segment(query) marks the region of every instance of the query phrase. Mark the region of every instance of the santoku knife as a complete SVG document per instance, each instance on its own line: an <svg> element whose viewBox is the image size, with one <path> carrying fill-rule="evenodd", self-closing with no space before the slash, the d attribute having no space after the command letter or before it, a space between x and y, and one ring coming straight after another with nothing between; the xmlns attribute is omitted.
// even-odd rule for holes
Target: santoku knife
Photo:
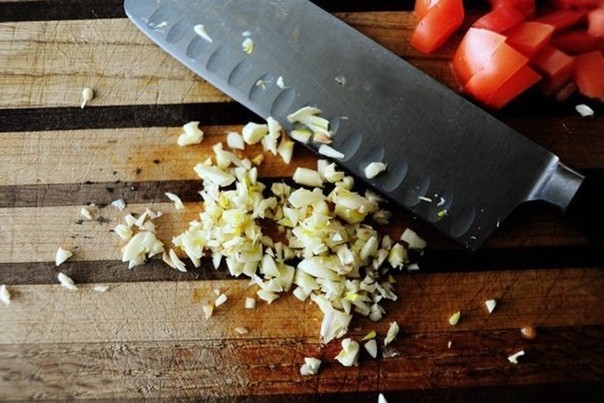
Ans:
<svg viewBox="0 0 604 403"><path fill-rule="evenodd" d="M163 49L210 83L263 118L273 116L287 129L292 129L286 116L306 105L316 106L329 121L333 136L332 147L344 154L344 158L335 161L389 199L426 221L468 249L477 249L517 206L527 201L542 200L557 206L577 222L596 241L602 241L600 202L603 182L584 177L560 162L559 158L330 14L306 0L125 0L125 10L132 22ZM364 178L363 170L370 162L387 163L387 170L372 180ZM316 151L320 143L310 143L309 147ZM247 53L242 45L247 38Z"/></svg>

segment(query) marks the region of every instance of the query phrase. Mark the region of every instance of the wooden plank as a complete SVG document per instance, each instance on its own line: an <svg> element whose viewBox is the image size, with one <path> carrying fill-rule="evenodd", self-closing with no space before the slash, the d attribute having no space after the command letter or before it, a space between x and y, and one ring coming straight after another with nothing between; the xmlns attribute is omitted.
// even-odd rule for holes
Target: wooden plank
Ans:
<svg viewBox="0 0 604 403"><path fill-rule="evenodd" d="M216 281L117 283L105 294L94 293L91 285L83 285L80 291L69 291L58 285L19 285L9 287L15 295L13 304L0 310L0 344L25 343L53 343L208 340L238 338L249 339L290 337L318 339L321 315L316 306L309 302L300 302L292 295L284 296L269 306L259 301L257 311L245 311L244 296L254 295L255 287L249 287L247 280ZM544 327L604 325L604 301L599 297L604 291L604 272L600 268L568 270L534 270L470 273L445 273L399 277L395 286L400 301L384 304L388 313L383 321L373 323L363 318L355 318L351 326L355 337L374 329L384 335L390 320L399 322L406 333L449 332L453 339L457 332L493 329L517 329L529 325ZM206 322L199 302L207 298L215 298L213 291L217 286L230 297L226 304L216 309L216 316ZM492 297L499 301L497 311L489 316L483 302ZM462 310L462 321L453 329L448 322L449 315L458 310ZM237 335L233 329L242 325L250 330L249 335Z"/></svg>
<svg viewBox="0 0 604 403"><path fill-rule="evenodd" d="M228 98L161 51L126 19L105 19L101 20L49 21L6 23L0 24L0 58L6 61L0 68L0 86L4 95L0 100L0 108L11 108L79 106L81 90L85 87L95 88L96 97L89 105L167 104L201 102L226 102ZM343 19L388 48L411 60L419 54L410 47L406 38L416 21L410 12L341 13ZM430 57L432 63L418 62L439 80L454 85L446 57L450 55L450 50L443 50Z"/></svg>
<svg viewBox="0 0 604 403"><path fill-rule="evenodd" d="M530 342L520 341L516 330L502 330L458 333L451 349L447 349L448 333L402 335L396 343L402 354L398 357L373 361L363 352L360 367L342 368L334 359L338 346L330 345L321 350L313 340L300 338L205 340L170 342L138 342L0 345L0 386L6 399L108 399L178 397L213 397L232 402L238 395L251 402L304 401L376 401L366 391L382 392L392 401L399 401L394 397L441 396L446 400L460 390L443 388L477 388L466 392L467 398L490 395L488 388L481 390L479 386L506 385L505 391L491 397L488 401L508 401L500 397L514 395L515 388L546 380L562 384L542 385L533 391L538 397L546 390L565 390L564 384L582 379L584 387L574 384L574 400L584 395L585 390L596 391L588 381L600 381L604 352L598 342L604 335L602 328L542 328L537 339ZM301 377L298 372L305 356L319 356L325 361L318 376ZM505 357L523 346L528 352L517 367L510 364ZM561 356L569 358L566 366L558 365ZM319 397L316 393L337 393L338 395ZM354 399L352 392L362 399ZM463 365L470 360L474 365Z"/></svg>

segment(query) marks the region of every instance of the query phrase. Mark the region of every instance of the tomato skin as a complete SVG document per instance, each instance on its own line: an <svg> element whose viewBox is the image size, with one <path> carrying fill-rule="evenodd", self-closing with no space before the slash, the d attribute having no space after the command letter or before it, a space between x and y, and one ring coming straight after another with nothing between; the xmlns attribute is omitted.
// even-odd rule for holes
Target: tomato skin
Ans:
<svg viewBox="0 0 604 403"><path fill-rule="evenodd" d="M522 13L526 17L530 17L534 16L536 8L535 0L488 0L493 9L501 7L509 7L513 8Z"/></svg>
<svg viewBox="0 0 604 403"><path fill-rule="evenodd" d="M453 57L452 62L453 72L459 82L464 86L470 78L483 69L484 66L494 53L505 41L505 37L492 31L476 28L470 28L462 40Z"/></svg>
<svg viewBox="0 0 604 403"><path fill-rule="evenodd" d="M521 22L525 19L525 15L519 11L512 7L506 6L495 7L494 9L477 20L472 26L476 28L486 29L498 33L500 33L512 27Z"/></svg>
<svg viewBox="0 0 604 403"><path fill-rule="evenodd" d="M576 62L574 79L580 93L588 97L599 99L604 102L604 80L602 76L604 71L604 57L601 52L599 50L581 54L575 57Z"/></svg>
<svg viewBox="0 0 604 403"><path fill-rule="evenodd" d="M500 109L529 88L536 84L542 77L527 65L524 65L493 93L489 97L485 102L485 104L495 109Z"/></svg>
<svg viewBox="0 0 604 403"><path fill-rule="evenodd" d="M529 61L533 66L547 77L554 80L563 77L570 77L574 69L575 63L574 58L548 44Z"/></svg>
<svg viewBox="0 0 604 403"><path fill-rule="evenodd" d="M545 14L534 20L535 21L554 26L554 32L558 32L563 31L572 27L582 21L586 17L586 13L573 10L557 10L552 12Z"/></svg>
<svg viewBox="0 0 604 403"><path fill-rule="evenodd" d="M575 30L561 33L552 37L551 43L552 45L568 54L573 55L579 54L602 49L604 48L604 42L601 38L592 35L582 30Z"/></svg>
<svg viewBox="0 0 604 403"><path fill-rule="evenodd" d="M414 10L414 14L419 20L423 19L427 14L439 1L440 0L416 0Z"/></svg>
<svg viewBox="0 0 604 403"><path fill-rule="evenodd" d="M604 38L604 5L600 6L602 7L596 9L589 12L588 17L588 28L587 32L591 35L601 38Z"/></svg>
<svg viewBox="0 0 604 403"><path fill-rule="evenodd" d="M450 35L458 29L463 22L464 16L463 0L441 0L437 2L419 22L412 34L410 40L410 44L418 50L424 53L430 53L443 45Z"/></svg>
<svg viewBox="0 0 604 403"><path fill-rule="evenodd" d="M509 80L521 69L528 63L528 58L506 43L502 43L495 51L487 61L483 64L483 68L472 76L464 86L464 90L480 101L485 102L491 98L501 86Z"/></svg>
<svg viewBox="0 0 604 403"><path fill-rule="evenodd" d="M507 37L506 42L510 44L519 51L529 57L534 55L548 44L554 31L554 27L550 25L532 21L528 21L519 24L504 33Z"/></svg>

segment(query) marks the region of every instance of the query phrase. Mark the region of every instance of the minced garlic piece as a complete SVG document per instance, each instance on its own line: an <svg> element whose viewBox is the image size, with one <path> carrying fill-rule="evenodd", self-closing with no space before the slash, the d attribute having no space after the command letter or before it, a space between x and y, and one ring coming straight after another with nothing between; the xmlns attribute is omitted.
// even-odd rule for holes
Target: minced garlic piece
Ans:
<svg viewBox="0 0 604 403"><path fill-rule="evenodd" d="M247 39L246 37L242 43L242 46L243 50L246 54L251 55L253 52L255 48L255 44L253 40L252 39L248 37Z"/></svg>
<svg viewBox="0 0 604 403"><path fill-rule="evenodd" d="M342 339L342 349L338 355L334 358L338 361L345 367L349 367L357 364L357 361L359 353L359 344L355 341L350 338Z"/></svg>
<svg viewBox="0 0 604 403"><path fill-rule="evenodd" d="M6 285L0 285L0 302L4 303L6 305L10 305L11 299L11 295L8 289L7 289Z"/></svg>
<svg viewBox="0 0 604 403"><path fill-rule="evenodd" d="M379 162L370 162L364 170L365 177L369 179L373 179L374 178L387 169L387 165L385 163Z"/></svg>
<svg viewBox="0 0 604 403"><path fill-rule="evenodd" d="M68 259L73 256L72 252L61 247L56 251L55 259L55 263L57 267L58 266L65 262Z"/></svg>
<svg viewBox="0 0 604 403"><path fill-rule="evenodd" d="M408 228L407 227L401 236L401 240L402 240L408 244L410 249L416 249L420 250L426 248L427 244L425 240L418 236L416 232Z"/></svg>
<svg viewBox="0 0 604 403"><path fill-rule="evenodd" d="M398 322L391 322L388 330L387 335L384 341L384 346L386 346L392 342L397 335L400 329L397 323Z"/></svg>
<svg viewBox="0 0 604 403"><path fill-rule="evenodd" d="M212 44L213 40L208 33L203 24L198 24L193 27L195 33L206 41Z"/></svg>
<svg viewBox="0 0 604 403"><path fill-rule="evenodd" d="M378 403L388 403L386 398L385 397L381 392L378 396Z"/></svg>
<svg viewBox="0 0 604 403"><path fill-rule="evenodd" d="M216 298L216 299L214 303L215 306L217 307L223 304L227 301L228 297L223 293Z"/></svg>
<svg viewBox="0 0 604 403"><path fill-rule="evenodd" d="M300 370L300 374L303 376L316 375L318 372L319 368L321 364L321 360L311 357L305 357L304 359L305 363L301 366Z"/></svg>
<svg viewBox="0 0 604 403"><path fill-rule="evenodd" d="M326 144L323 144L319 147L318 152L319 154L330 158L338 159L342 159L346 156L345 155L339 151L336 150L332 147Z"/></svg>
<svg viewBox="0 0 604 403"><path fill-rule="evenodd" d="M242 131L242 135L245 142L246 143L251 145L260 142L264 136L268 134L268 124L259 124L251 122L243 127Z"/></svg>
<svg viewBox="0 0 604 403"><path fill-rule="evenodd" d="M237 333L241 335L244 335L249 333L249 331L244 327L237 327L233 330Z"/></svg>
<svg viewBox="0 0 604 403"><path fill-rule="evenodd" d="M365 341L373 339L377 336L377 333L373 330L371 331L361 339L361 341Z"/></svg>
<svg viewBox="0 0 604 403"><path fill-rule="evenodd" d="M245 148L245 143L243 138L242 135L236 132L230 132L227 134L226 143L227 141L227 146L232 149L244 150Z"/></svg>
<svg viewBox="0 0 604 403"><path fill-rule="evenodd" d="M198 126L200 122L196 121L191 121L183 126L183 133L178 137L177 144L182 147L195 144L200 144L204 137L204 133Z"/></svg>
<svg viewBox="0 0 604 403"><path fill-rule="evenodd" d="M93 218L91 213L89 209L85 207L82 207L80 211L80 215L86 219L88 220L92 220Z"/></svg>
<svg viewBox="0 0 604 403"><path fill-rule="evenodd" d="M209 319L212 315L213 313L214 305L211 301L202 305L202 309L205 317L205 319Z"/></svg>
<svg viewBox="0 0 604 403"><path fill-rule="evenodd" d="M126 204L124 200L122 199L118 199L111 202L112 205L119 210L123 211L126 207Z"/></svg>
<svg viewBox="0 0 604 403"><path fill-rule="evenodd" d="M61 285L66 288L70 290L78 290L78 289L73 280L62 272L59 272L57 278Z"/></svg>
<svg viewBox="0 0 604 403"><path fill-rule="evenodd" d="M114 231L118 236L124 240L130 240L133 234L132 228L128 226L123 224L118 224L114 229Z"/></svg>
<svg viewBox="0 0 604 403"><path fill-rule="evenodd" d="M109 290L109 286L104 284L98 284L93 287L93 291L101 293L104 293L108 291Z"/></svg>
<svg viewBox="0 0 604 403"><path fill-rule="evenodd" d="M299 184L311 187L323 187L323 182L320 175L317 171L311 169L298 167L294 173L293 177L293 181Z"/></svg>
<svg viewBox="0 0 604 403"><path fill-rule="evenodd" d="M168 192L166 192L165 195L173 202L174 202L176 210L182 210L185 208L183 203L181 199L176 195L172 193Z"/></svg>
<svg viewBox="0 0 604 403"><path fill-rule="evenodd" d="M93 99L95 94L94 93L93 89L86 87L88 88L84 88L81 95L82 97L81 110L82 108L83 110L87 103Z"/></svg>
<svg viewBox="0 0 604 403"><path fill-rule="evenodd" d="M485 301L485 304L487 309L490 315L491 312L492 313L496 306L496 300L492 299L488 299L490 300Z"/></svg>
<svg viewBox="0 0 604 403"><path fill-rule="evenodd" d="M276 84L279 88L284 89L285 89L286 85L283 77L281 76L280 75L277 79Z"/></svg>
<svg viewBox="0 0 604 403"><path fill-rule="evenodd" d="M295 144L293 141L289 140L284 137L281 141L277 149L277 152L284 162L284 163L289 165L291 162L293 155L294 148Z"/></svg>
<svg viewBox="0 0 604 403"><path fill-rule="evenodd" d="M510 362L513 364L518 364L518 360L517 359L521 356L525 355L525 351L523 350L521 350L507 357L509 362Z"/></svg>
<svg viewBox="0 0 604 403"><path fill-rule="evenodd" d="M373 359L377 358L378 351L378 347L376 339L372 339L368 341L364 344L365 351L366 350Z"/></svg>
<svg viewBox="0 0 604 403"><path fill-rule="evenodd" d="M255 298L247 297L245 300L245 308L248 309L255 309L256 303L256 302Z"/></svg>
<svg viewBox="0 0 604 403"><path fill-rule="evenodd" d="M449 317L449 324L452 326L454 326L459 322L461 315L460 311L458 311L453 314L453 315Z"/></svg>

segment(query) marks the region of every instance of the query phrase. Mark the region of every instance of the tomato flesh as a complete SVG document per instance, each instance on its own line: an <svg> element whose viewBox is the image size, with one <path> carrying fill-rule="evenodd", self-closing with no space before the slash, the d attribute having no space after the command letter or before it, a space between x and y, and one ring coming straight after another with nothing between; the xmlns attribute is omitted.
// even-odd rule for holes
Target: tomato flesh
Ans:
<svg viewBox="0 0 604 403"><path fill-rule="evenodd" d="M550 25L554 27L554 32L559 32L567 29L572 27L581 21L585 17L585 13L573 10L557 10L544 15L536 19L535 21Z"/></svg>
<svg viewBox="0 0 604 403"><path fill-rule="evenodd" d="M525 55L531 57L548 44L554 31L554 27L550 25L532 21L527 21L519 24L504 33L507 37L506 42Z"/></svg>
<svg viewBox="0 0 604 403"><path fill-rule="evenodd" d="M542 73L549 78L554 79L561 77L571 76L570 75L574 68L574 58L548 44L531 59L531 64Z"/></svg>
<svg viewBox="0 0 604 403"><path fill-rule="evenodd" d="M506 6L501 6L494 9L477 20L472 26L476 28L480 28L489 30L498 33L502 32L512 27L521 22L525 19L525 15L519 11L512 7Z"/></svg>
<svg viewBox="0 0 604 403"><path fill-rule="evenodd" d="M416 0L414 10L414 14L418 19L422 19L426 16L430 9L431 9L440 1L438 0Z"/></svg>
<svg viewBox="0 0 604 403"><path fill-rule="evenodd" d="M527 65L524 65L515 73L488 98L485 102L485 104L493 108L497 109L501 108L522 93L535 84L540 80L541 76Z"/></svg>
<svg viewBox="0 0 604 403"><path fill-rule="evenodd" d="M604 41L598 37L581 30L573 30L556 35L552 37L551 44L557 48L571 55L579 54L601 49L604 47Z"/></svg>
<svg viewBox="0 0 604 403"><path fill-rule="evenodd" d="M419 22L412 34L410 40L411 45L415 48L424 53L430 53L443 45L450 35L458 29L463 22L464 15L463 0L440 0L430 8L423 18Z"/></svg>
<svg viewBox="0 0 604 403"><path fill-rule="evenodd" d="M601 38L604 38L604 3L600 8L590 11L588 15L588 28L587 32L591 35Z"/></svg>
<svg viewBox="0 0 604 403"><path fill-rule="evenodd" d="M604 71L604 57L600 51L594 51L582 54L576 56L575 77L575 82L580 92L584 95L591 98L596 98L604 101L604 81L603 77Z"/></svg>

